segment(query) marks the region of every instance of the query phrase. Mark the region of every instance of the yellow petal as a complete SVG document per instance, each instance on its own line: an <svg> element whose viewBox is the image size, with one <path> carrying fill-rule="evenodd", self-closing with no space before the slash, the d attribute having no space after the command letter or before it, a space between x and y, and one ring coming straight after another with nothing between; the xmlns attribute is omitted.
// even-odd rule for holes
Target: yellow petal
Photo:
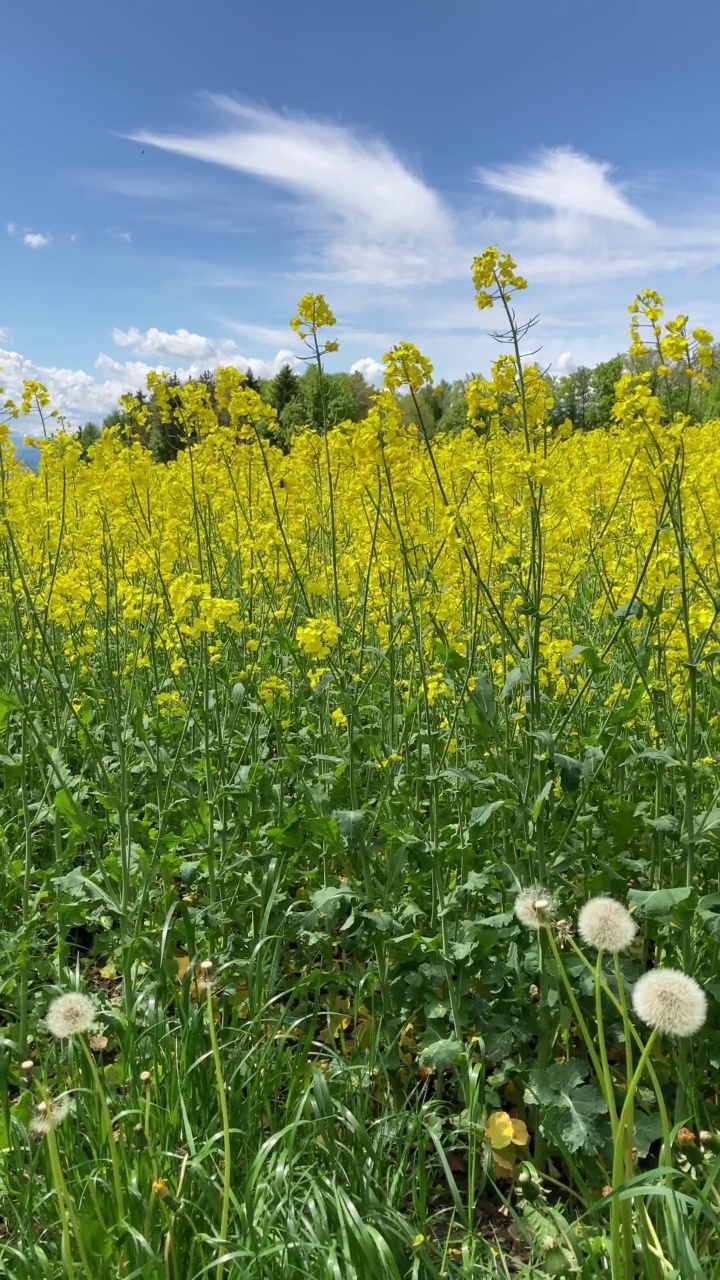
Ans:
<svg viewBox="0 0 720 1280"><path fill-rule="evenodd" d="M491 1113L486 1125L486 1137L490 1140L493 1150L501 1149L510 1145L513 1140L513 1123L508 1113L501 1111Z"/></svg>
<svg viewBox="0 0 720 1280"><path fill-rule="evenodd" d="M529 1144L530 1136L528 1130L524 1121L517 1119L512 1119L512 1141L515 1145L523 1147Z"/></svg>

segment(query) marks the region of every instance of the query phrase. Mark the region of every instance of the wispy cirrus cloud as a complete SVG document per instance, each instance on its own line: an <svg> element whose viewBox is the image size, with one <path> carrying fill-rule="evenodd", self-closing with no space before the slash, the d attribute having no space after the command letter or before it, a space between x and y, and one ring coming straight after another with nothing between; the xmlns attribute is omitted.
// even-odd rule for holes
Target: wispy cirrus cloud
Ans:
<svg viewBox="0 0 720 1280"><path fill-rule="evenodd" d="M599 219L646 230L652 226L652 220L628 199L623 186L611 180L613 166L606 162L595 160L569 147L544 148L535 159L523 164L508 164L495 168L479 168L476 176L489 189L531 203L548 207L559 213Z"/></svg>
<svg viewBox="0 0 720 1280"><path fill-rule="evenodd" d="M219 117L219 127L203 133L164 134L142 129L130 136L139 143L244 173L293 194L299 202L296 210L306 237L314 226L322 241L325 269L350 281L402 285L454 272L454 215L440 195L406 165L385 142L344 127L245 104L225 96L211 95L210 102Z"/></svg>

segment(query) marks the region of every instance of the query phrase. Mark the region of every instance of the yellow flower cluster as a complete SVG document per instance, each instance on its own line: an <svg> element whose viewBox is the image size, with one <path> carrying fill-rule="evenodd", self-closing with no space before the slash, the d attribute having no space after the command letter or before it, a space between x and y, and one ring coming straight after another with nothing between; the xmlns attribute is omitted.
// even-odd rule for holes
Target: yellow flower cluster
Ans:
<svg viewBox="0 0 720 1280"><path fill-rule="evenodd" d="M36 476L13 460L7 436L0 441L5 552L0 566L0 598L40 653L46 626L82 677L104 661L110 635L121 678L153 681L147 692L165 716L180 715L185 703L172 684L186 668L191 675L201 654L256 681L257 697L267 706L291 697L295 688L335 687L335 725L345 724L337 694L355 690L392 648L403 656L396 686L407 701L421 693L429 706L467 699L480 672L498 687L531 660L540 666L539 686L547 696L572 696L589 647L601 651L626 605L628 635L640 637L648 609L654 618L655 673L681 701L689 646L717 646L717 566L720 561L720 422L692 425L661 398L651 371L629 372L619 380L612 424L588 434L548 428L551 393L540 370L501 355L488 380L472 380L467 395L471 421L483 416L487 427L429 438L404 424L396 390L425 384L432 366L411 343L402 343L386 356L386 383L363 422L338 424L323 438L309 431L298 434L285 454L267 436L275 414L233 369L218 371L214 401L203 387L176 388L192 443L170 464L158 467L125 426L106 430L85 459L76 438L62 431L40 442L41 470ZM712 336L698 329L687 338L685 317L662 328L660 300L648 292L634 304L661 345L658 358L703 373ZM493 249L474 261L475 288L497 297L526 286L510 259ZM299 304L296 328L311 333L334 320L323 299L310 294ZM610 670L603 695L610 707L628 693L626 677ZM542 527L542 578L527 576ZM139 433L145 408L130 396L126 412ZM523 717L523 680L511 684L517 718ZM27 395L44 403L43 389L33 384ZM163 395L164 379L151 374L153 389ZM641 705L652 707L650 684Z"/></svg>

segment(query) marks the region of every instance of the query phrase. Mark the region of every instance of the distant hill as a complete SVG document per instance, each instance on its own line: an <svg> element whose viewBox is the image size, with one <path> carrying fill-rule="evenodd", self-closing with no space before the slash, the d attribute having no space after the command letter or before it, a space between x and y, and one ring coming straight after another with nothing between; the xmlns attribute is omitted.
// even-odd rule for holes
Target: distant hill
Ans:
<svg viewBox="0 0 720 1280"><path fill-rule="evenodd" d="M38 449L24 444L17 440L13 440L13 443L16 455L30 470L37 473L39 469L40 454Z"/></svg>

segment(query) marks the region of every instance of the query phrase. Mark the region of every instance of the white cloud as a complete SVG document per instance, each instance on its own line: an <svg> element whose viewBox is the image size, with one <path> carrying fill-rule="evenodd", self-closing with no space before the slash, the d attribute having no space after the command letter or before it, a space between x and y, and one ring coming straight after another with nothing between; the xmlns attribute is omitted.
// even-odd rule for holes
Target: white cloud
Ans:
<svg viewBox="0 0 720 1280"><path fill-rule="evenodd" d="M138 355L152 357L161 357L199 359L215 354L215 345L208 338L181 328L172 333L153 328L142 331L135 326L126 331L116 328L111 332L114 345L131 348Z"/></svg>
<svg viewBox="0 0 720 1280"><path fill-rule="evenodd" d="M175 153L240 171L295 193L305 207L305 231L314 226L322 238L327 269L349 280L397 285L452 274L450 263L454 233L452 215L438 194L406 166L384 141L364 138L347 128L242 104L222 95L210 99L223 118L221 128L205 134L165 134L143 131L133 135L134 140Z"/></svg>
<svg viewBox="0 0 720 1280"><path fill-rule="evenodd" d="M18 229L17 224L12 222L7 223L7 233L12 236L15 235Z"/></svg>
<svg viewBox="0 0 720 1280"><path fill-rule="evenodd" d="M23 237L24 244L33 249L40 249L48 246L51 241L51 237L43 235L42 233L28 232Z"/></svg>
<svg viewBox="0 0 720 1280"><path fill-rule="evenodd" d="M496 169L487 168L478 170L479 179L492 190L569 214L578 214L642 228L651 227L651 220L628 200L620 185L609 180L613 166L608 163L595 160L568 147L544 149L535 160L526 164L509 164Z"/></svg>
<svg viewBox="0 0 720 1280"><path fill-rule="evenodd" d="M132 244L132 234L126 231L119 229L111 229L108 233L112 239L123 243Z"/></svg>
<svg viewBox="0 0 720 1280"><path fill-rule="evenodd" d="M1 381L8 395L18 399L25 379L38 380L47 386L53 407L71 422L78 424L89 418L102 418L114 408L122 394L142 388L149 372L173 369L182 380L198 377L205 370L230 365L244 371L250 369L258 377L273 377L284 364L296 364L296 358L292 350L280 349L268 360L245 356L233 342L222 340L216 342L191 334L212 349L211 354L180 366L159 359L151 363L140 360L121 361L101 352L95 360L96 376L84 370L40 365L14 350L0 346ZM150 334L161 334L160 330L129 330L127 334L120 330L115 330L133 341L118 344L131 346L136 334L143 340ZM8 331L0 331L0 343L6 339ZM163 335L170 338L177 335Z"/></svg>
<svg viewBox="0 0 720 1280"><path fill-rule="evenodd" d="M350 373L360 372L368 382L378 387L382 382L384 374L384 368L381 363L369 357L365 357L355 361L351 366Z"/></svg>
<svg viewBox="0 0 720 1280"><path fill-rule="evenodd" d="M576 370L577 364L571 351L564 351L552 362L552 373L562 376L572 373Z"/></svg>

